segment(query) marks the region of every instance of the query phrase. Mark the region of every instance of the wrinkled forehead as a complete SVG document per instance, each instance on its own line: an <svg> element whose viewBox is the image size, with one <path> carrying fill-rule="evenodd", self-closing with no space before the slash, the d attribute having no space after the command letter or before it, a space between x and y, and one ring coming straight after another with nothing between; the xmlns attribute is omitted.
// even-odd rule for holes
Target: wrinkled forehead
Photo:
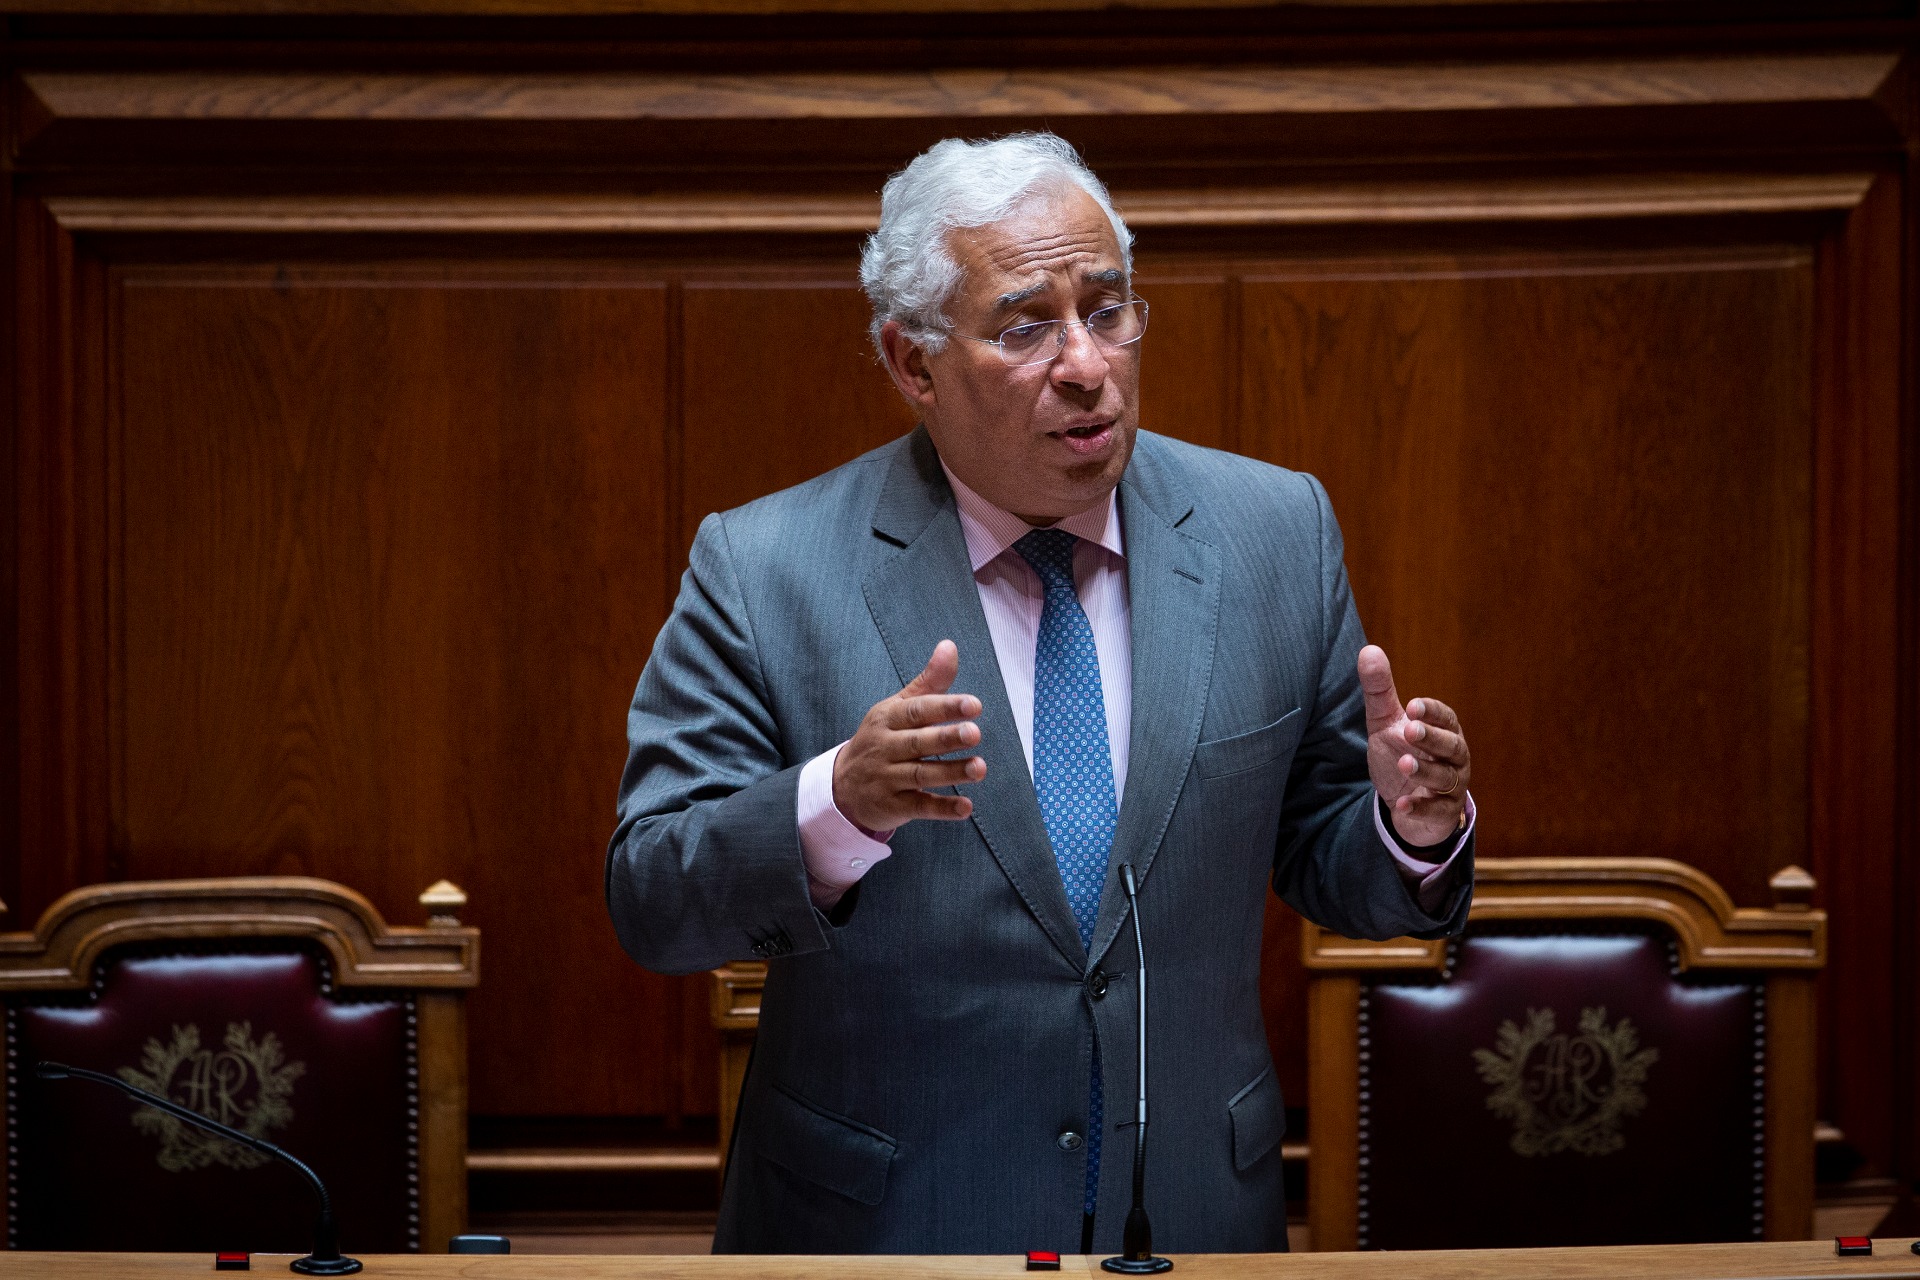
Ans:
<svg viewBox="0 0 1920 1280"><path fill-rule="evenodd" d="M1126 283L1125 262L1110 219L1091 196L1073 186L1065 190L1042 190L1025 197L996 222L973 228L958 228L949 233L949 249L962 272L961 296L971 303L995 309L1013 306L1048 290L1064 288L1075 293L1088 286L1118 286Z"/></svg>

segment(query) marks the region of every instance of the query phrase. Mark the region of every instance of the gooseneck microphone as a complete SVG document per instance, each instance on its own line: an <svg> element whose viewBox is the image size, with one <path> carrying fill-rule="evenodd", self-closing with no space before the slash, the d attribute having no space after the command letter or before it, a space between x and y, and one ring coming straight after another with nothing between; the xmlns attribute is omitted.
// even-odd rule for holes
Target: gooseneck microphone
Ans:
<svg viewBox="0 0 1920 1280"><path fill-rule="evenodd" d="M35 1075L44 1080L79 1078L110 1086L154 1108L241 1145L288 1163L307 1178L319 1200L319 1214L314 1234L313 1252L290 1263L290 1269L301 1274L331 1276L354 1274L362 1270L361 1261L340 1254L329 1194L318 1175L304 1162L275 1145L208 1118L165 1097L134 1086L114 1076L44 1060L36 1064Z"/></svg>
<svg viewBox="0 0 1920 1280"><path fill-rule="evenodd" d="M1147 971L1137 899L1137 888L1133 868L1126 862L1119 867L1132 918L1138 962L1138 1090L1135 1125L1136 1137L1132 1175L1132 1203L1124 1225L1122 1256L1103 1259L1102 1269L1123 1274L1155 1274L1173 1269L1172 1260L1152 1255L1151 1225L1144 1205L1145 1149L1147 1122Z"/></svg>

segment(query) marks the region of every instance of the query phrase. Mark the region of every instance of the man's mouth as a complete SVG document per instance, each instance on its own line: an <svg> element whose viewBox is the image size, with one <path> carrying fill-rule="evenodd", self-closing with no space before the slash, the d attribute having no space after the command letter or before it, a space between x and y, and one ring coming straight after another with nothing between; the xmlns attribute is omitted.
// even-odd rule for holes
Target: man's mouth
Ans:
<svg viewBox="0 0 1920 1280"><path fill-rule="evenodd" d="M1070 450L1079 455L1090 457L1103 453L1113 440L1113 421L1101 420L1081 424L1064 430L1048 433L1050 437L1061 442Z"/></svg>

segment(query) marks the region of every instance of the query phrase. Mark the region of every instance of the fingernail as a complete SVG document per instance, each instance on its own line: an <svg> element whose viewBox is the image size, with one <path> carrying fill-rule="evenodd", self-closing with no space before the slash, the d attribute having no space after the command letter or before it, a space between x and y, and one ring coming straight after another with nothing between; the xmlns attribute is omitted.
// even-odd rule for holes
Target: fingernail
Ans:
<svg viewBox="0 0 1920 1280"><path fill-rule="evenodd" d="M1424 712L1423 702L1417 699L1410 703L1408 709L1410 713L1415 716L1421 716Z"/></svg>

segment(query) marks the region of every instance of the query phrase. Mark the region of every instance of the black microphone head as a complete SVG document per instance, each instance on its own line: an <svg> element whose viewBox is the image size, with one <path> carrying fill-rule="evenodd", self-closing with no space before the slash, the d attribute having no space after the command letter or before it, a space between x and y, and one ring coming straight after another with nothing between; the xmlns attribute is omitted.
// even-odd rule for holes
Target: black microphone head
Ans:
<svg viewBox="0 0 1920 1280"><path fill-rule="evenodd" d="M1130 863L1124 862L1118 867L1127 892L1131 895L1136 892L1137 888L1134 871Z"/></svg>
<svg viewBox="0 0 1920 1280"><path fill-rule="evenodd" d="M35 1065L35 1075L40 1079L55 1080L70 1078L70 1068L63 1064L47 1061L41 1061Z"/></svg>

